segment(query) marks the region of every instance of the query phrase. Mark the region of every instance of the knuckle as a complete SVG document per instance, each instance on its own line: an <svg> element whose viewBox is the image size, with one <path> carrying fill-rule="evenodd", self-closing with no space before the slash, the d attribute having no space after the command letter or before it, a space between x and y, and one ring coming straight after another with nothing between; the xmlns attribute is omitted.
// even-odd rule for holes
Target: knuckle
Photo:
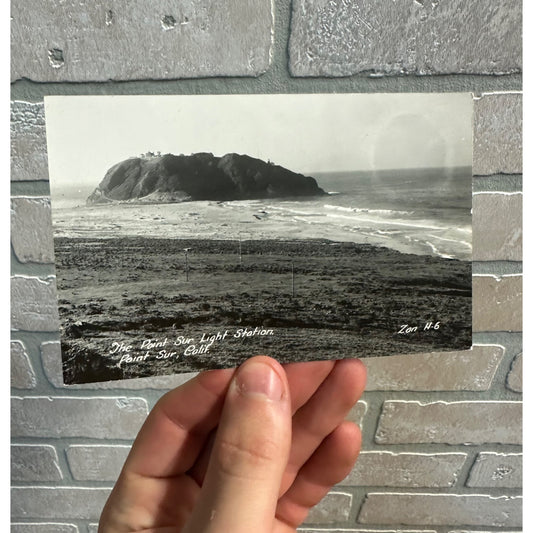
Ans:
<svg viewBox="0 0 533 533"><path fill-rule="evenodd" d="M217 462L218 462L221 472L232 477L247 478L257 478L261 471L269 470L279 454L279 447L275 442L267 438L263 439L251 439L235 438L233 439L225 437L219 441Z"/></svg>

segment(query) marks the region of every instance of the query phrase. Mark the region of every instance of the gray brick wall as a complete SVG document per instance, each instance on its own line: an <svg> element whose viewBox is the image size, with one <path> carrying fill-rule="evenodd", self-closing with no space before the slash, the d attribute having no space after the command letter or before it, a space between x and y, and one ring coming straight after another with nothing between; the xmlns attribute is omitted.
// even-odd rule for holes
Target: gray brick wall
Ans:
<svg viewBox="0 0 533 533"><path fill-rule="evenodd" d="M271 29L273 22L271 0L219 1L214 3L195 0L177 3L170 0L153 0L148 11L145 2L139 0L126 3L116 0L104 5L70 0L48 0L44 2L12 2L13 31L13 41L25 44L15 49L12 58L12 79L27 78L37 81L97 81L143 79L160 79L213 76L256 76L266 71L270 63Z"/></svg>
<svg viewBox="0 0 533 533"><path fill-rule="evenodd" d="M455 73L503 74L521 71L521 61L518 52L521 34L515 30L520 23L520 4L512 0L496 0L489 3L478 0L467 2L456 0L446 2L399 0L388 2L377 0L365 0L358 2L310 0L294 0L293 5L293 29L290 40L290 67L293 74L299 76L343 76L368 72L378 76L410 74L427 75Z"/></svg>
<svg viewBox="0 0 533 533"><path fill-rule="evenodd" d="M149 4L112 0L104 6L93 2L12 0L12 7L11 216L12 436L12 532L95 533L99 513L141 422L160 396L192 375L162 377L96 385L64 386L61 379L51 233L43 96L54 94L186 94L308 92L473 92L473 226L474 348L468 351L366 359L369 377L363 403L349 415L363 427L363 451L356 467L310 514L302 533L517 533L521 528L521 505L522 277L522 158L521 3L513 0L435 1L254 0L214 2L158 0Z"/></svg>
<svg viewBox="0 0 533 533"><path fill-rule="evenodd" d="M58 481L63 479L62 473L58 464L58 458L57 453L54 447L49 445L13 445L11 448L11 477L12 481L28 481L32 482L39 481Z"/></svg>
<svg viewBox="0 0 533 533"><path fill-rule="evenodd" d="M120 397L68 397L33 396L29 397L12 397L12 420L11 433L13 437L31 437L37 435L53 438L74 437L121 439L127 439L134 438L141 426L148 412L146 400L142 398Z"/></svg>
<svg viewBox="0 0 533 533"><path fill-rule="evenodd" d="M34 371L24 346L20 341L11 341L11 386L17 389L33 389L36 385L36 380Z"/></svg>
<svg viewBox="0 0 533 533"><path fill-rule="evenodd" d="M467 482L467 486L472 487L495 487L518 488L522 488L522 454L511 454L488 452L480 452L469 474Z"/></svg>
<svg viewBox="0 0 533 533"><path fill-rule="evenodd" d="M396 493L369 493L363 503L358 519L363 524L395 524L399 522L406 525L459 525L505 527L519 527L521 523L521 497L494 496L473 494L458 495L454 494Z"/></svg>

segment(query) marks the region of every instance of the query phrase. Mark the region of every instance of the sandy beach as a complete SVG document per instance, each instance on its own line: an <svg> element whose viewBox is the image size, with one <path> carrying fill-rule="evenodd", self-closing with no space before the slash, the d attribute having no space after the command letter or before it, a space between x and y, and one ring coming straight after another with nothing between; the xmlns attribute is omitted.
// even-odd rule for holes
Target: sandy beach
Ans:
<svg viewBox="0 0 533 533"><path fill-rule="evenodd" d="M55 247L60 316L62 320L62 347L65 383L84 382L180 372L237 365L249 356L262 353L275 357L282 362L466 349L471 346L471 267L470 262L404 253L370 245L319 240L279 240L241 241L128 238L105 239L87 238L56 238Z"/></svg>

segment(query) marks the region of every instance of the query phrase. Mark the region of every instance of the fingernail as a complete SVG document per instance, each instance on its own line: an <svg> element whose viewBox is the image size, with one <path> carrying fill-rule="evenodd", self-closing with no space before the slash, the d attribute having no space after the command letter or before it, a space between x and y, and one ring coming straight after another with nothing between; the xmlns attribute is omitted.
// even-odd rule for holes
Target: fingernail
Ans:
<svg viewBox="0 0 533 533"><path fill-rule="evenodd" d="M273 369L270 365L259 362L249 362L238 370L236 378L236 384L238 389L241 394L249 396L260 395L274 401L279 401L283 394L283 385L279 375Z"/></svg>

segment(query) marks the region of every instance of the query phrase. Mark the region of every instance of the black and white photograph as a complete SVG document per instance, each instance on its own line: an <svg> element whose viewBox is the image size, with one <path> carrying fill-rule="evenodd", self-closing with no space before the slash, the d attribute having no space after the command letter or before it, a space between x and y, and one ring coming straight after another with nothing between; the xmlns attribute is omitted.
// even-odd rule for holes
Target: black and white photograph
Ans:
<svg viewBox="0 0 533 533"><path fill-rule="evenodd" d="M323 94L139 96L46 96L45 109L63 373L65 384L115 380L237 366L252 355L267 355L284 362L468 350L472 344L472 97L470 93L392 94Z"/></svg>

